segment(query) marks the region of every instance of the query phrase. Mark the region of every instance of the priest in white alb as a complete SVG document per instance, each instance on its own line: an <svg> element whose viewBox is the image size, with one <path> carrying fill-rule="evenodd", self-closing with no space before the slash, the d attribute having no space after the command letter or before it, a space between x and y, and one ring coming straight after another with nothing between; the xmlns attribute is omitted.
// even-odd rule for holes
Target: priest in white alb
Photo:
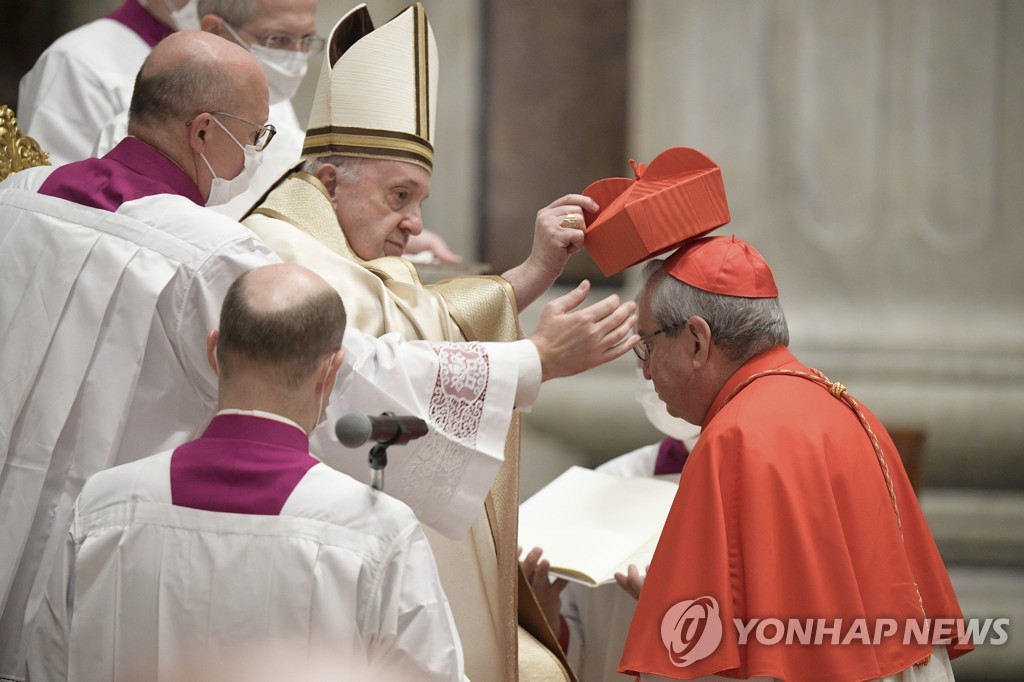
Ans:
<svg viewBox="0 0 1024 682"><path fill-rule="evenodd" d="M78 499L59 565L54 570L30 638L29 680L221 680L320 679L324 673L377 682L463 682L461 646L428 542L409 507L317 461L308 450L308 435L323 418L327 397L342 365L345 309L338 293L305 267L276 263L245 273L230 286L217 328L207 338L208 362L218 378L218 411L200 437L179 447L91 475Z"/></svg>

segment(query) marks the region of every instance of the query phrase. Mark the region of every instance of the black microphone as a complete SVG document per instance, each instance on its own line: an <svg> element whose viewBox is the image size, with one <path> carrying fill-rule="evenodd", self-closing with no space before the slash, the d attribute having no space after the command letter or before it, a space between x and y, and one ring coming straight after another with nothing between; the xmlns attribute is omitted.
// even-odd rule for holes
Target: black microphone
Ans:
<svg viewBox="0 0 1024 682"><path fill-rule="evenodd" d="M358 412L347 412L336 421L335 430L338 440L347 447L354 448L372 440L385 445L401 445L427 434L429 429L426 422L420 418L409 416L398 416L391 412L384 412L375 417Z"/></svg>

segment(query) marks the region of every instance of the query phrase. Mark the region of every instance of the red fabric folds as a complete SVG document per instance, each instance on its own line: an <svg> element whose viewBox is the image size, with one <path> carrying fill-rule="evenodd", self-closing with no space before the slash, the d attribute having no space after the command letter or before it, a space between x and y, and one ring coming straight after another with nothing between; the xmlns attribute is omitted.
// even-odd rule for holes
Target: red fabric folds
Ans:
<svg viewBox="0 0 1024 682"><path fill-rule="evenodd" d="M930 656L931 641L904 643L905 622L922 622L915 581L928 619L963 619L946 571L893 444L876 417L862 408L882 447L891 475L902 524L903 539L882 472L870 440L854 412L820 385L800 377L775 375L757 378L722 406L735 387L753 375L776 367L810 373L785 347L778 347L749 361L727 381L706 417L701 436L682 473L679 490L644 585L619 669L632 674L643 672L684 679L715 673L741 678L760 675L792 681L868 680L900 672ZM672 664L662 633L665 613L679 602L708 596L717 601L722 621L722 640L709 654L682 667ZM826 629L819 643L760 643L753 628L743 645L734 618L748 627L753 618L805 624L809 619L842 620L836 644ZM842 644L857 619L863 619L870 638L883 618L896 620L898 632L870 645L855 636L853 643ZM950 659L972 650L970 642L954 643L948 647Z"/></svg>

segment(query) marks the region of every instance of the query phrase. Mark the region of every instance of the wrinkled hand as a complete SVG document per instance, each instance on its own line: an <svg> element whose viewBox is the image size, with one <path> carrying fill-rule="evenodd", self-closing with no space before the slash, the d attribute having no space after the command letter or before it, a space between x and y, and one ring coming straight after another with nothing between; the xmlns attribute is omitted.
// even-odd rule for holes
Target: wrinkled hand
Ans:
<svg viewBox="0 0 1024 682"><path fill-rule="evenodd" d="M581 194L571 194L563 196L537 212L534 237L531 253L523 263L502 274L509 281L516 293L518 305L520 312L548 289L562 272L569 257L583 247L585 223L583 210L595 212L600 208L593 200ZM578 227L565 227L561 224L570 214L575 216Z"/></svg>
<svg viewBox="0 0 1024 682"><path fill-rule="evenodd" d="M641 338L631 331L636 321L636 304L631 301L621 304L617 295L612 295L583 309L575 310L585 299L590 289L589 281L584 280L577 288L546 304L531 339L537 348L542 364L542 380L573 375L617 358L629 351Z"/></svg>
<svg viewBox="0 0 1024 682"><path fill-rule="evenodd" d="M638 599L645 579L646 572L641 574L638 567L634 564L630 564L627 570L627 574L615 573L615 580L620 587L636 599ZM649 564L647 568L649 571Z"/></svg>
<svg viewBox="0 0 1024 682"><path fill-rule="evenodd" d="M553 633L558 636L560 632L561 620L561 593L568 583L565 579L556 579L552 580L549 573L550 565L548 561L542 558L543 550L538 547L531 550L523 560L522 555L522 548L518 547L518 553L526 577L537 599L543 613Z"/></svg>
<svg viewBox="0 0 1024 682"><path fill-rule="evenodd" d="M463 259L451 250L441 236L434 232L424 229L420 234L410 235L406 244L405 253L410 254L420 253L426 251L433 253L437 260L442 263L460 263Z"/></svg>
<svg viewBox="0 0 1024 682"><path fill-rule="evenodd" d="M544 271L554 273L554 277L560 275L570 255L580 250L584 240L585 221L583 211L597 212L599 208L594 200L581 194L569 194L560 198L538 211L535 226L533 246L529 258L534 260L535 264ZM577 218L578 227L565 227L561 224L570 214Z"/></svg>

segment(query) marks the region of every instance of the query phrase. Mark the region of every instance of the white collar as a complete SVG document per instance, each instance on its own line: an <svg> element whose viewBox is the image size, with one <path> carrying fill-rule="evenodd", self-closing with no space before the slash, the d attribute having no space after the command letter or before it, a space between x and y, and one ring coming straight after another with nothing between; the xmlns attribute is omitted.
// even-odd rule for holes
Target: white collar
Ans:
<svg viewBox="0 0 1024 682"><path fill-rule="evenodd" d="M235 415L252 416L277 421L295 427L305 434L306 432L299 424L285 417L273 413L257 410L246 410L230 408L226 408L217 412L217 416L222 415Z"/></svg>

